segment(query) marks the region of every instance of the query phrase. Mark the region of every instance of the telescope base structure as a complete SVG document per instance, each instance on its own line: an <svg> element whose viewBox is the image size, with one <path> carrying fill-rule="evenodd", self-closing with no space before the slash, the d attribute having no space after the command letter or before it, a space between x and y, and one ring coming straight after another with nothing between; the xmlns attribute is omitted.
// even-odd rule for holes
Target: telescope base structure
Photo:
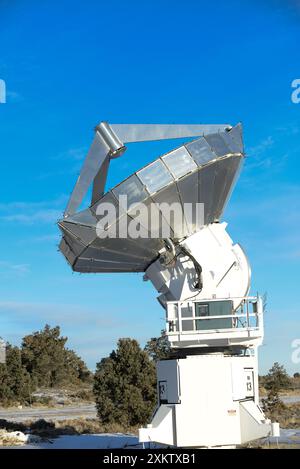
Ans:
<svg viewBox="0 0 300 469"><path fill-rule="evenodd" d="M139 442L154 442L169 446L191 448L227 447L239 445L272 435L272 425L270 420L266 419L259 405L257 360L255 349L245 349L253 356L243 355L228 355L221 353L194 355L188 355L184 358L162 360L157 363L157 373L159 405L155 413L151 424L139 430Z"/></svg>

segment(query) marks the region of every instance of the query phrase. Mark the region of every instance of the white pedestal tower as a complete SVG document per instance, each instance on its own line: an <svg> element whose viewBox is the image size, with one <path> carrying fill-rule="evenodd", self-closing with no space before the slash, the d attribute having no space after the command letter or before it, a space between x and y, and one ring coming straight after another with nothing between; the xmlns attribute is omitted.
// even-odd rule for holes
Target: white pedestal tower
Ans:
<svg viewBox="0 0 300 469"><path fill-rule="evenodd" d="M171 348L171 358L157 362L158 405L150 425L139 431L140 442L154 442L179 447L231 447L270 435L272 428L270 420L266 419L259 405L257 350L263 339L263 306L261 297L249 297L250 270L246 256L239 245L233 245L226 231L226 223L216 223L207 226L187 239L176 247L176 262L171 268L159 259L147 269L146 276L161 293L159 300L166 308L166 332ZM201 268L202 292L194 294L194 286L197 275L197 263Z"/></svg>

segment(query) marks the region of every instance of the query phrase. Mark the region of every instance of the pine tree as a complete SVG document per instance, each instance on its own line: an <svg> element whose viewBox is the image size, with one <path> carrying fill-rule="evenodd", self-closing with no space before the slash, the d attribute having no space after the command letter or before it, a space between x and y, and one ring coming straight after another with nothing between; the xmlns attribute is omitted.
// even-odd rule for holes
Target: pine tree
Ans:
<svg viewBox="0 0 300 469"><path fill-rule="evenodd" d="M92 374L88 369L84 362L74 351L69 349L65 349L64 365L69 382L75 384L80 382L85 383L91 383L93 378Z"/></svg>
<svg viewBox="0 0 300 469"><path fill-rule="evenodd" d="M22 363L21 353L19 347L14 347L8 344L6 350L6 363L0 365L0 400L2 404L6 404L18 401L22 403L30 401L30 396L34 387L29 374Z"/></svg>
<svg viewBox="0 0 300 469"><path fill-rule="evenodd" d="M60 330L59 326L52 328L47 324L43 330L35 332L23 338L21 349L22 353L22 361L26 369L31 376L34 383L40 387L51 387L60 386L65 383L70 384L78 384L81 382L88 382L91 378L91 374L83 361L79 358L75 352L66 348L67 337L60 336Z"/></svg>
<svg viewBox="0 0 300 469"><path fill-rule="evenodd" d="M34 382L39 386L52 387L61 384L65 377L64 360L64 348L67 338L64 337L60 337L60 329L58 326L51 329L50 325L46 325L44 329L24 337L22 343L22 360L27 370L30 374Z"/></svg>
<svg viewBox="0 0 300 469"><path fill-rule="evenodd" d="M281 400L279 396L279 391L282 389L288 389L291 385L291 381L284 367L277 362L275 362L269 372L264 378L264 386L268 392L266 399L262 399L262 405L264 410L270 418L277 419L281 412L285 409L285 405Z"/></svg>
<svg viewBox="0 0 300 469"><path fill-rule="evenodd" d="M267 375L265 376L264 385L267 390L271 390L275 392L279 392L282 389L288 389L291 385L291 380L284 367L277 362L275 362Z"/></svg>
<svg viewBox="0 0 300 469"><path fill-rule="evenodd" d="M161 336L157 338L151 338L146 344L144 349L148 354L155 362L162 359L168 358L170 355L171 350L165 330L161 330Z"/></svg>
<svg viewBox="0 0 300 469"><path fill-rule="evenodd" d="M117 349L111 353L109 357L101 360L97 365L94 382L94 391L99 419L105 424L112 423L118 423L126 427L141 425L145 424L149 419L153 411L156 400L156 376L154 363L149 358L148 354L142 350L136 340L128 339L120 339L117 345Z"/></svg>

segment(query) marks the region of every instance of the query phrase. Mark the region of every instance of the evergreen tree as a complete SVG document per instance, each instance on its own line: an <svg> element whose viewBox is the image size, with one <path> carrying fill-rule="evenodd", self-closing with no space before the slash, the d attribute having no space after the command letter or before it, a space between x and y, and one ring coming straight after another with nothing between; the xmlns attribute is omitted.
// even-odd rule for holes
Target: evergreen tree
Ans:
<svg viewBox="0 0 300 469"><path fill-rule="evenodd" d="M60 337L60 328L57 326L51 329L50 325L46 325L44 329L24 337L22 343L22 360L24 365L37 386L42 386L51 387L59 385L64 381L65 377L64 361L65 353L64 349L67 338L65 337Z"/></svg>
<svg viewBox="0 0 300 469"><path fill-rule="evenodd" d="M272 390L273 392L277 392L281 390L282 389L288 389L291 385L291 380L284 367L277 362L275 362L269 372L265 377L264 381L264 385L267 390Z"/></svg>
<svg viewBox="0 0 300 469"><path fill-rule="evenodd" d="M147 342L145 347L144 349L148 354L151 358L152 360L156 361L167 358L170 356L170 345L167 338L166 333L163 329L161 332L161 336L158 338L152 338Z"/></svg>
<svg viewBox="0 0 300 469"><path fill-rule="evenodd" d="M269 372L264 378L264 386L268 392L266 399L262 399L262 405L264 410L270 418L277 420L281 412L285 409L285 405L281 400L279 396L279 391L282 389L288 389L291 385L291 381L284 367L277 362L275 362Z"/></svg>
<svg viewBox="0 0 300 469"><path fill-rule="evenodd" d="M7 345L6 352L6 363L0 365L0 400L3 404L18 401L22 403L30 401L30 396L34 386L33 385L29 374L22 363L20 348Z"/></svg>
<svg viewBox="0 0 300 469"><path fill-rule="evenodd" d="M24 337L21 348L22 352L22 361L36 386L51 387L59 386L63 384L77 384L81 382L88 382L91 378L91 374L82 360L77 355L74 351L65 348L67 337L61 337L59 326L52 328L47 324L43 330L31 334Z"/></svg>
<svg viewBox="0 0 300 469"><path fill-rule="evenodd" d="M116 351L113 351L108 358L102 359L97 365L94 382L94 391L99 418L104 424L111 423L118 423L127 427L145 424L149 419L153 411L156 400L156 376L154 363L149 358L148 354L141 349L137 341L129 339L119 339Z"/></svg>
<svg viewBox="0 0 300 469"><path fill-rule="evenodd" d="M9 403L22 402L30 402L31 398L31 393L38 387L49 387L74 384L79 385L83 383L91 383L92 379L92 374L87 368L82 359L73 351L66 348L65 345L68 338L60 336L60 330L59 326L52 328L47 324L44 329L24 337L22 343L21 349L8 345L6 348L6 363L0 364L0 403L5 405Z"/></svg>
<svg viewBox="0 0 300 469"><path fill-rule="evenodd" d="M10 390L9 381L9 374L8 372L6 363L1 363L0 366L0 400L1 404L5 405L11 401L13 397L13 394L11 388Z"/></svg>
<svg viewBox="0 0 300 469"><path fill-rule="evenodd" d="M79 382L86 383L91 383L93 376L82 359L72 350L68 349L65 349L65 354L64 363L65 361L66 374L70 382L73 383Z"/></svg>

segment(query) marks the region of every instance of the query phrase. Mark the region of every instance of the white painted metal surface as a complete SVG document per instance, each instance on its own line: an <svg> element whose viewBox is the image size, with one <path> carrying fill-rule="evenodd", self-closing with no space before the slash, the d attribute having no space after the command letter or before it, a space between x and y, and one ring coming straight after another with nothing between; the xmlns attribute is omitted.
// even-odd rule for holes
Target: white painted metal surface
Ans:
<svg viewBox="0 0 300 469"><path fill-rule="evenodd" d="M272 422L272 437L274 437L279 438L280 436L280 427L278 422L274 422L273 424Z"/></svg>
<svg viewBox="0 0 300 469"><path fill-rule="evenodd" d="M158 409L150 426L140 430L139 437L140 441L154 441L164 444L169 444L179 447L211 447L239 445L260 437L271 435L271 422L267 420L259 407L257 382L256 384L253 377L257 375L257 363L256 356L227 356L220 353L191 356L181 359L158 362L158 388L161 381L165 382L172 387L173 375L175 371L179 377L180 389L177 402L165 401ZM252 396L249 397L248 377L252 373Z"/></svg>
<svg viewBox="0 0 300 469"><path fill-rule="evenodd" d="M234 244L226 231L227 223L215 223L205 226L199 231L184 240L179 244L188 250L202 267L203 287L200 292L193 286L195 281L193 261L183 255L177 257L175 263L166 266L158 260L150 265L146 272L145 278L151 280L154 286L160 293L160 300L164 302L173 300L233 298L234 310L240 305L241 301L249 292L251 272L248 260L243 250L238 244Z"/></svg>

